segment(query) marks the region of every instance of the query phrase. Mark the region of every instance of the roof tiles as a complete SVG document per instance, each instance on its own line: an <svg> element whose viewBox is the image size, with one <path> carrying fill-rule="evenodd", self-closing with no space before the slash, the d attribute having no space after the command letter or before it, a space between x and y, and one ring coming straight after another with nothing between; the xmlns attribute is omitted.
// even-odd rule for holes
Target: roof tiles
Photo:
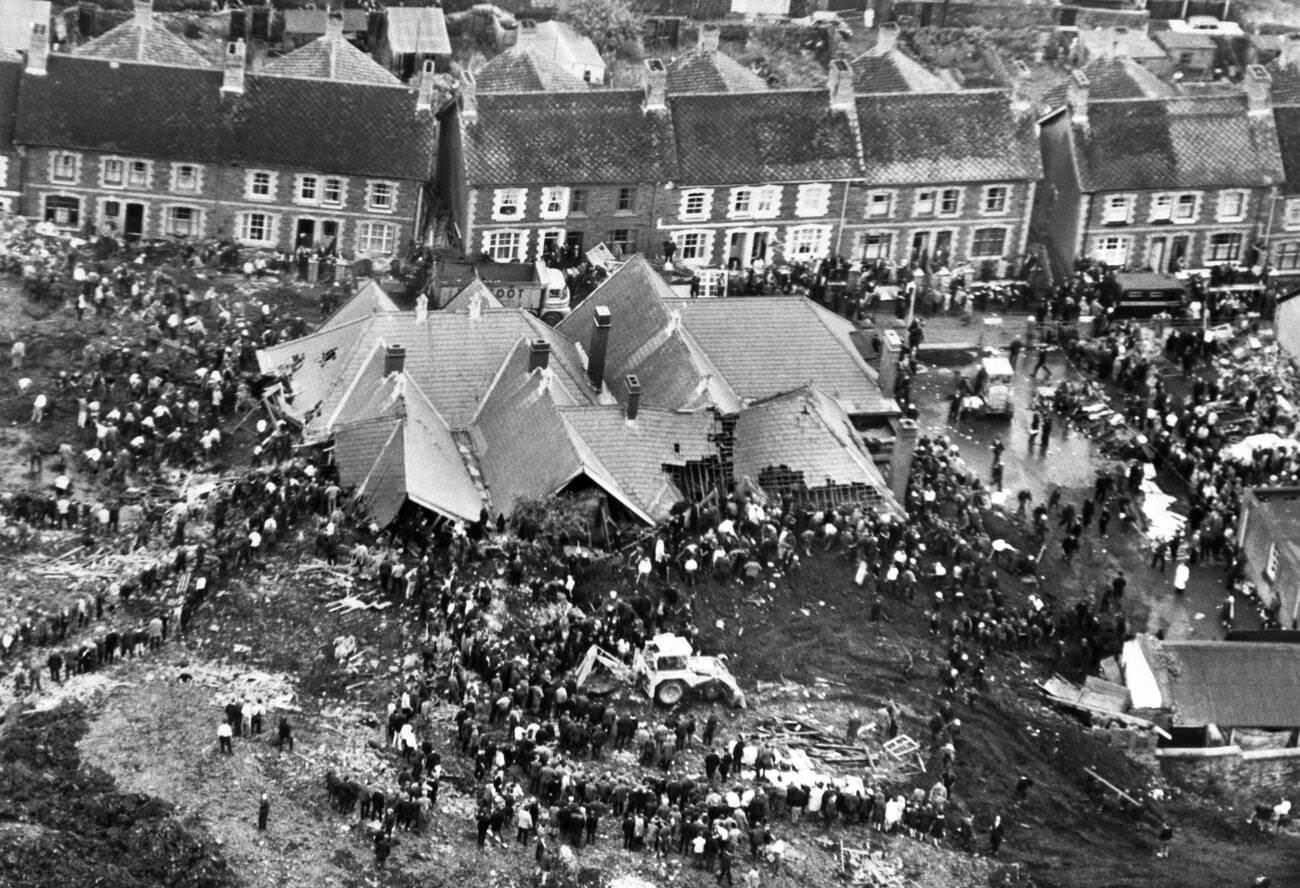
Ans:
<svg viewBox="0 0 1300 888"><path fill-rule="evenodd" d="M478 93L558 92L563 91L584 91L590 88L589 84L570 72L554 60L540 56L529 48L512 47L489 60L474 74Z"/></svg>
<svg viewBox="0 0 1300 888"><path fill-rule="evenodd" d="M699 93L725 93L766 91L768 87L764 79L750 69L721 51L698 49L681 54L668 65L667 80L667 89L670 94Z"/></svg>
<svg viewBox="0 0 1300 888"><path fill-rule="evenodd" d="M82 57L185 67L211 67L212 63L195 45L152 20L146 26L133 17L77 48L75 54Z"/></svg>
<svg viewBox="0 0 1300 888"><path fill-rule="evenodd" d="M1176 668L1171 670L1174 724L1191 726L1215 724L1225 728L1294 728L1300 726L1300 645L1285 643L1249 642L1184 642L1163 642L1162 649L1174 657Z"/></svg>
<svg viewBox="0 0 1300 888"><path fill-rule="evenodd" d="M260 71L261 75L387 86L400 85L400 80L339 34L326 34L285 55L269 60Z"/></svg>

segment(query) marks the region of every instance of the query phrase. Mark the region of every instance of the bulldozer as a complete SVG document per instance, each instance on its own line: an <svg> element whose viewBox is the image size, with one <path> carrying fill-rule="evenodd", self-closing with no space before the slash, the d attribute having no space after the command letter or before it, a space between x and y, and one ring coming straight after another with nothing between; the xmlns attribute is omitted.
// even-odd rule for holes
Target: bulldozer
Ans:
<svg viewBox="0 0 1300 888"><path fill-rule="evenodd" d="M575 678L579 688L588 682L597 663L604 667L617 679L634 685L654 701L665 706L674 706L691 693L709 702L724 700L734 707L745 707L745 696L721 657L695 655L689 640L675 634L665 633L653 636L641 650L635 652L631 666L597 645L590 646L579 665Z"/></svg>

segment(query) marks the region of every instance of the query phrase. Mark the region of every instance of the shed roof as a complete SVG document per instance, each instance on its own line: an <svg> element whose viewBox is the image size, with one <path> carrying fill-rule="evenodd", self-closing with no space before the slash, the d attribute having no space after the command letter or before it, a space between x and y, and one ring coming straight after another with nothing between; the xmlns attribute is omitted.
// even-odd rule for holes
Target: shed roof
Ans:
<svg viewBox="0 0 1300 888"><path fill-rule="evenodd" d="M1279 643L1183 641L1163 643L1162 649L1174 659L1170 668L1175 726L1195 726L1213 724L1223 727L1264 728L1300 728L1300 645Z"/></svg>
<svg viewBox="0 0 1300 888"><path fill-rule="evenodd" d="M973 90L960 92L892 94L860 96L857 101L857 114L863 149L865 181L869 184L893 185L1028 180L1038 180L1042 170L1036 123L1032 114L1016 112L1005 90Z"/></svg>
<svg viewBox="0 0 1300 888"><path fill-rule="evenodd" d="M451 45L442 8L435 6L405 7L389 6L385 12L387 19L387 38L392 52L397 55L415 54L420 55L450 55Z"/></svg>

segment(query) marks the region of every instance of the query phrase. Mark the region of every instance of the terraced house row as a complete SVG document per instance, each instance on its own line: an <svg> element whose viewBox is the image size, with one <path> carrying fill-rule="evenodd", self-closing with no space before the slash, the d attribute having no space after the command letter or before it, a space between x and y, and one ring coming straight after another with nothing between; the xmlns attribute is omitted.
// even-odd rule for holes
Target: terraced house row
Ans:
<svg viewBox="0 0 1300 888"><path fill-rule="evenodd" d="M879 28L876 47L855 60L833 60L822 88L776 89L719 50L717 29L703 28L698 46L670 60L649 59L639 88L605 88L540 46L534 29L520 28L518 44L456 79L427 62L404 82L346 39L341 18L330 17L324 35L282 56L250 64L242 42L227 43L220 59L163 27L143 0L131 20L68 53L50 53L47 28L36 25L25 59L0 60L0 204L65 228L108 231L131 238L220 238L267 249L334 248L347 257L390 258L421 244L456 247L467 256L521 262L604 243L618 254L672 254L685 265L740 268L826 258L933 268L969 264L999 275L1028 250L1031 232L1059 271L1081 256L1162 273L1232 262L1300 273L1300 39L1287 37L1275 62L1249 68L1240 85L1163 81L1115 48L1075 72L1066 88L1030 102L1021 87L966 89L942 72L930 72L898 48L896 27Z"/></svg>

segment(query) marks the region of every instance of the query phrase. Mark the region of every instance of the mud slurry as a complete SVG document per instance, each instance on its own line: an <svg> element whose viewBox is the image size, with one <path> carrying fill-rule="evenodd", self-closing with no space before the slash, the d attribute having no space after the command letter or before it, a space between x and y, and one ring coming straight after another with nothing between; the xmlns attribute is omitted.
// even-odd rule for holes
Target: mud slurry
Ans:
<svg viewBox="0 0 1300 888"><path fill-rule="evenodd" d="M115 888L232 888L241 884L201 824L180 818L172 805L148 794L123 791L108 774L83 762L77 745L88 725L86 708L71 701L52 711L27 714L20 719L10 718L0 728L0 883L10 888L35 888L103 885Z"/></svg>

